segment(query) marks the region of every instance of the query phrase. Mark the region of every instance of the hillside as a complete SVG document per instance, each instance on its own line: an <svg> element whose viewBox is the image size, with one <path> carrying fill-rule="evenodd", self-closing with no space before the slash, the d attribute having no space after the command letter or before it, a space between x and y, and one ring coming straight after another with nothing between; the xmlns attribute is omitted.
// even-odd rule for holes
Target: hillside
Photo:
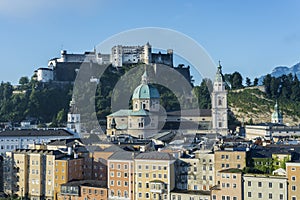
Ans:
<svg viewBox="0 0 300 200"><path fill-rule="evenodd" d="M267 98L266 94L260 88L256 87L250 87L245 89L233 90L228 91L228 106L235 116L240 122L251 123L251 121L254 123L271 122L271 115L273 111L276 100L275 99ZM299 103L292 101L285 101L287 100L282 101L279 99L278 101L280 109L283 114L284 118L284 123L290 125L298 125L300 117L299 113Z"/></svg>

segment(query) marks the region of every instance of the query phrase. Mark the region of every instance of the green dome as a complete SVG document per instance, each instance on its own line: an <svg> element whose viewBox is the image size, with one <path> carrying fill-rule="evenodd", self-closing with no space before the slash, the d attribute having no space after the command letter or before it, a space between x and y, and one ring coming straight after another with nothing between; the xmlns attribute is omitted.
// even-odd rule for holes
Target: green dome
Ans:
<svg viewBox="0 0 300 200"><path fill-rule="evenodd" d="M134 90L132 99L151 99L160 98L160 96L158 90L153 86L149 84L142 84L140 85Z"/></svg>

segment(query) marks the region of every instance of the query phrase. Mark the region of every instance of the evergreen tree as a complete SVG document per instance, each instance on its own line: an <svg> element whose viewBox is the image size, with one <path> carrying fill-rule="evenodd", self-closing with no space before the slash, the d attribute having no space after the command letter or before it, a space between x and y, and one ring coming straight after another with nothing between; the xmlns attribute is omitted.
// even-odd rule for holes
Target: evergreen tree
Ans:
<svg viewBox="0 0 300 200"><path fill-rule="evenodd" d="M246 86L249 87L251 86L251 79L248 77L246 77Z"/></svg>

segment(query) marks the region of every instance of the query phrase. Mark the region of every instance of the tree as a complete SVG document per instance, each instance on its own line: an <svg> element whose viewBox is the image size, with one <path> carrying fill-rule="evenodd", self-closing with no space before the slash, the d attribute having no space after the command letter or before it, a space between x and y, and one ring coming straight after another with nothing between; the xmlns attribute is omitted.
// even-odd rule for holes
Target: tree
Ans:
<svg viewBox="0 0 300 200"><path fill-rule="evenodd" d="M19 84L21 85L25 85L29 83L29 80L27 76L23 76L25 77L21 77L19 80Z"/></svg>
<svg viewBox="0 0 300 200"><path fill-rule="evenodd" d="M251 86L251 82L250 78L246 77L246 83L247 87L250 87Z"/></svg>
<svg viewBox="0 0 300 200"><path fill-rule="evenodd" d="M253 86L257 86L258 84L258 80L259 82L258 78L255 78L253 82Z"/></svg>
<svg viewBox="0 0 300 200"><path fill-rule="evenodd" d="M243 83L243 79L240 73L238 72L234 72L232 75L232 89L239 89L243 88L243 84L241 83Z"/></svg>
<svg viewBox="0 0 300 200"><path fill-rule="evenodd" d="M272 78L270 74L268 74L264 77L263 84L265 88L265 90L267 97L271 97L271 80Z"/></svg>

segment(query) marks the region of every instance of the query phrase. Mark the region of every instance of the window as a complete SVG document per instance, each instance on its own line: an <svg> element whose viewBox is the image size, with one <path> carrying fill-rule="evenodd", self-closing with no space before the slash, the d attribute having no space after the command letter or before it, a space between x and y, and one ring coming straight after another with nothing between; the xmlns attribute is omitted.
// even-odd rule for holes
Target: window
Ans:
<svg viewBox="0 0 300 200"><path fill-rule="evenodd" d="M236 184L233 184L233 188L236 188Z"/></svg>
<svg viewBox="0 0 300 200"><path fill-rule="evenodd" d="M150 198L150 197L149 193L146 193L145 196L146 198Z"/></svg>
<svg viewBox="0 0 300 200"><path fill-rule="evenodd" d="M224 159L225 157L225 155L221 155L221 159Z"/></svg>
<svg viewBox="0 0 300 200"><path fill-rule="evenodd" d="M251 181L248 181L248 186L251 187Z"/></svg>
<svg viewBox="0 0 300 200"><path fill-rule="evenodd" d="M291 169L292 171L296 171L296 168L292 167Z"/></svg>
<svg viewBox="0 0 300 200"><path fill-rule="evenodd" d="M282 189L283 187L283 183L279 183L279 188Z"/></svg>
<svg viewBox="0 0 300 200"><path fill-rule="evenodd" d="M141 178L142 177L142 173L138 173L138 177Z"/></svg>
<svg viewBox="0 0 300 200"><path fill-rule="evenodd" d="M269 199L272 199L272 193L269 193Z"/></svg>
<svg viewBox="0 0 300 200"><path fill-rule="evenodd" d="M146 164L145 169L148 170L149 168L148 164L147 166Z"/></svg>
<svg viewBox="0 0 300 200"><path fill-rule="evenodd" d="M140 165L138 165L138 169L141 169L143 167Z"/></svg>
<svg viewBox="0 0 300 200"><path fill-rule="evenodd" d="M296 191L296 186L294 184L292 187L292 191Z"/></svg>
<svg viewBox="0 0 300 200"><path fill-rule="evenodd" d="M231 176L234 178L232 179L236 179L236 175Z"/></svg>
<svg viewBox="0 0 300 200"><path fill-rule="evenodd" d="M237 200L237 197L233 197L233 200Z"/></svg>
<svg viewBox="0 0 300 200"><path fill-rule="evenodd" d="M262 187L262 182L258 182L258 187Z"/></svg>
<svg viewBox="0 0 300 200"><path fill-rule="evenodd" d="M118 169L121 169L121 165L119 163L117 166Z"/></svg>
<svg viewBox="0 0 300 200"><path fill-rule="evenodd" d="M117 185L120 186L121 186L121 181L117 181Z"/></svg>
<svg viewBox="0 0 300 200"><path fill-rule="evenodd" d="M111 187L112 186L114 186L114 181L112 179L110 182Z"/></svg>
<svg viewBox="0 0 300 200"><path fill-rule="evenodd" d="M292 196L292 200L296 200L298 199L294 196Z"/></svg>
<svg viewBox="0 0 300 200"><path fill-rule="evenodd" d="M283 200L283 194L280 194L279 196L280 198L278 199Z"/></svg>
<svg viewBox="0 0 300 200"><path fill-rule="evenodd" d="M125 171L126 170L128 169L128 165L126 163L124 166Z"/></svg>
<svg viewBox="0 0 300 200"><path fill-rule="evenodd" d="M149 183L146 183L146 188L149 188Z"/></svg>
<svg viewBox="0 0 300 200"><path fill-rule="evenodd" d="M142 193L138 193L139 198L143 197L142 196Z"/></svg>
<svg viewBox="0 0 300 200"><path fill-rule="evenodd" d="M240 155L237 155L237 156L238 161L241 157Z"/></svg>
<svg viewBox="0 0 300 200"><path fill-rule="evenodd" d="M213 195L212 198L214 200L216 200L216 195Z"/></svg>
<svg viewBox="0 0 300 200"><path fill-rule="evenodd" d="M140 181L138 184L139 189L140 188L142 188L142 183Z"/></svg>
<svg viewBox="0 0 300 200"><path fill-rule="evenodd" d="M126 181L124 181L124 186L128 186L128 182Z"/></svg>
<svg viewBox="0 0 300 200"><path fill-rule="evenodd" d="M126 171L124 174L125 179L126 178L128 177L128 173Z"/></svg>
<svg viewBox="0 0 300 200"><path fill-rule="evenodd" d="M269 182L269 188L272 188L272 182Z"/></svg>
<svg viewBox="0 0 300 200"><path fill-rule="evenodd" d="M262 193L258 193L258 198L262 198Z"/></svg>
<svg viewBox="0 0 300 200"><path fill-rule="evenodd" d="M241 166L240 164L237 164L237 167L238 169L242 167Z"/></svg>
<svg viewBox="0 0 300 200"><path fill-rule="evenodd" d="M110 175L112 177L114 177L114 172L111 172Z"/></svg>
<svg viewBox="0 0 300 200"><path fill-rule="evenodd" d="M252 196L251 192L248 192L248 197L252 197Z"/></svg>
<svg viewBox="0 0 300 200"><path fill-rule="evenodd" d="M121 177L121 172L117 172L117 177Z"/></svg>
<svg viewBox="0 0 300 200"><path fill-rule="evenodd" d="M229 168L229 164L226 164L226 168Z"/></svg>
<svg viewBox="0 0 300 200"><path fill-rule="evenodd" d="M296 177L294 176L292 176L291 179L292 181L296 181Z"/></svg>

